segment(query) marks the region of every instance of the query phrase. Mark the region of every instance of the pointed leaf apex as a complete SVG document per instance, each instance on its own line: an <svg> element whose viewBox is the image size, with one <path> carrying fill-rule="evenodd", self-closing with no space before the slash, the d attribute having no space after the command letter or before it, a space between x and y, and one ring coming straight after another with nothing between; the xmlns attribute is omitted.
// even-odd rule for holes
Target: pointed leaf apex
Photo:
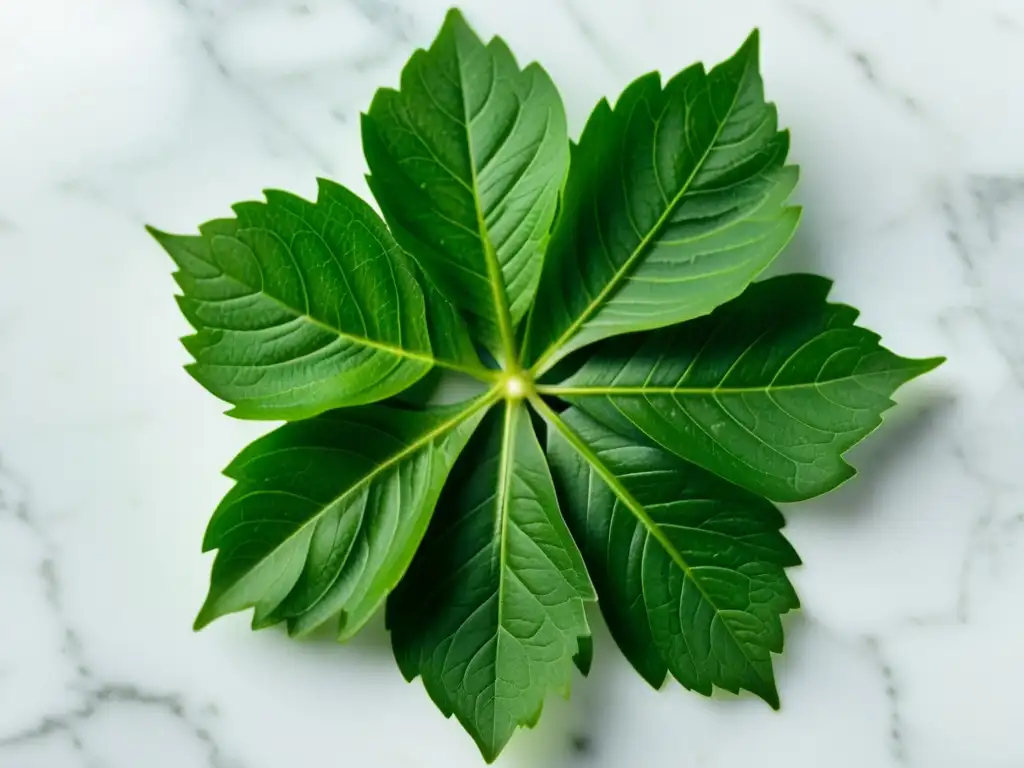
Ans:
<svg viewBox="0 0 1024 768"><path fill-rule="evenodd" d="M594 652L593 639L591 635L582 635L578 637L577 652L573 658L574 663L579 671L584 677L588 676L592 666Z"/></svg>
<svg viewBox="0 0 1024 768"><path fill-rule="evenodd" d="M193 632L199 632L219 617L217 613L212 609L210 596L206 600L195 619L193 625Z"/></svg>
<svg viewBox="0 0 1024 768"><path fill-rule="evenodd" d="M459 23L465 24L466 22L461 10L456 7L451 7L446 13L444 21L444 25Z"/></svg>
<svg viewBox="0 0 1024 768"><path fill-rule="evenodd" d="M748 57L756 59L759 55L760 49L760 37L759 28L754 28L739 49L738 53Z"/></svg>
<svg viewBox="0 0 1024 768"><path fill-rule="evenodd" d="M441 29L438 35L438 39L448 32L458 35L467 35L479 40L479 37L469 24L464 15L458 8L453 7L447 12Z"/></svg>
<svg viewBox="0 0 1024 768"><path fill-rule="evenodd" d="M946 362L948 358L944 356L936 356L932 357L916 359L915 361L918 365L918 371L917 375L922 375L931 371L937 368Z"/></svg>

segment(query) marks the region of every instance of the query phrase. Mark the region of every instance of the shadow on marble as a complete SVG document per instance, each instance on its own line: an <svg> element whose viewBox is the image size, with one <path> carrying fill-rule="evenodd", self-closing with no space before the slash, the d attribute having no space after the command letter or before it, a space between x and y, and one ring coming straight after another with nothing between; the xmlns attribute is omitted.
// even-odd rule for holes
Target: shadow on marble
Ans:
<svg viewBox="0 0 1024 768"><path fill-rule="evenodd" d="M819 257L820 249L817 244L821 241L816 232L812 217L805 208L802 216L801 223L791 241L759 279L763 279L777 275L803 273L818 274L833 279L824 268L824 261Z"/></svg>
<svg viewBox="0 0 1024 768"><path fill-rule="evenodd" d="M337 641L337 627L334 621L328 622L306 637L299 639L288 639L284 628L273 628L268 631L279 634L282 642L295 642L317 647L321 651L334 647L338 653L356 657L368 657L376 661L393 659L389 635L384 622L384 611L382 607L353 638L343 643Z"/></svg>
<svg viewBox="0 0 1024 768"><path fill-rule="evenodd" d="M929 440L943 440L948 433L948 425L955 416L957 401L952 392L917 387L911 397L901 399L895 407L885 413L882 424L862 442L843 456L858 472L838 488L822 497L803 503L782 505L787 518L805 513L818 514L824 509L831 518L852 520L873 514L879 489L883 488L890 479L894 480L907 474L906 464L919 461L922 448Z"/></svg>

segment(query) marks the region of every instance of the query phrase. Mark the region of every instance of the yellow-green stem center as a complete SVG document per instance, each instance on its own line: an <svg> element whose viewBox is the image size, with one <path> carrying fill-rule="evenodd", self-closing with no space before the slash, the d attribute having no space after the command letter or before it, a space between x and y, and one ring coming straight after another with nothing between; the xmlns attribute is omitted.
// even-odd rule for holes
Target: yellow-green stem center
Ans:
<svg viewBox="0 0 1024 768"><path fill-rule="evenodd" d="M527 372L523 371L514 371L505 374L503 381L505 398L511 400L519 400L530 396L534 391L534 386L531 378Z"/></svg>

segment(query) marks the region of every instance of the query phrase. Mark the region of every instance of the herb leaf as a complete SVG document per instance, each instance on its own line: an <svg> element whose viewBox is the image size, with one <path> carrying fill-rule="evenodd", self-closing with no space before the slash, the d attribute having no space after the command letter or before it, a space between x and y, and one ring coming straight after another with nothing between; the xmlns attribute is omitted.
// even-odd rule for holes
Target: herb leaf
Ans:
<svg viewBox="0 0 1024 768"><path fill-rule="evenodd" d="M427 535L407 575L388 601L387 619L398 664L409 680L420 674L431 697L446 715L455 714L489 761L494 759L519 725L535 724L547 692L553 690L568 696L574 657L589 634L583 603L595 597L581 557L560 514L549 470L523 403L509 401L487 416L454 470Z"/></svg>
<svg viewBox="0 0 1024 768"><path fill-rule="evenodd" d="M785 569L800 564L773 501L798 501L829 491L855 473L842 455L879 425L897 387L943 362L899 357L856 322L857 310L828 302L829 280L800 274L753 282L791 238L800 212L787 202L799 178L773 104L764 99L756 31L733 57L709 71L697 64L662 82L657 72L638 78L612 106L598 103L576 145L570 145L561 98L537 63L521 68L499 37L485 44L453 9L429 50L416 51L402 71L400 90L380 89L361 122L369 184L385 217L333 182L321 181L315 204L277 190L186 237L149 230L177 262L180 307L197 332L183 341L195 359L189 372L242 417L290 421L246 448L225 471L235 482L210 521L203 548L218 550L197 629L227 613L254 607L254 629L280 624L300 636L334 620L339 641L354 636L384 600L393 649L403 676L419 678L445 716L455 715L491 762L519 727L535 725L549 691L567 694L576 669L587 676L595 656L585 605L596 600L621 651L655 688L670 675L699 693L748 691L779 707L772 655L783 651L782 615L800 605ZM467 387L454 371L488 383L482 395L454 406L430 407Z"/></svg>
<svg viewBox="0 0 1024 768"><path fill-rule="evenodd" d="M423 292L408 261L377 216L364 202L340 185L321 179L316 204L285 192L266 191L266 203L250 202L234 205L236 218L211 221L201 227L199 236L180 236L149 230L180 267L175 277L183 292L178 304L197 333L182 340L196 361L187 370L209 391L234 405L230 415L251 419L299 419L333 408L373 402L403 391L437 365L478 375L485 372L479 362L469 357L471 349L455 313L443 307L426 308ZM439 338L437 353L432 347L431 336Z"/></svg>
<svg viewBox="0 0 1024 768"><path fill-rule="evenodd" d="M616 431L642 442L649 439L728 480L777 501L799 501L831 490L856 472L841 456L881 423L881 413L893 405L890 396L900 385L938 366L942 358L913 360L898 356L881 346L877 334L854 325L858 312L849 306L826 303L831 282L811 275L787 275L753 284L742 296L705 317L676 327L602 343L581 369L562 384L542 390L566 399Z"/></svg>
<svg viewBox="0 0 1024 768"><path fill-rule="evenodd" d="M592 113L573 155L561 213L546 258L543 278L528 326L525 359L543 372L569 352L612 335L664 326L701 316L735 296L776 257L795 231L800 211L784 203L797 182L797 167L784 165L789 146L788 133L778 131L775 105L765 102L758 67L758 38L756 32L733 57L708 73L698 64L682 71L662 87L657 72L637 79L624 92L613 109L603 100Z"/></svg>
<svg viewBox="0 0 1024 768"><path fill-rule="evenodd" d="M415 52L403 71L400 91L380 89L363 121L364 152L371 171L370 186L398 240L410 252L450 301L462 310L477 338L495 353L510 361L516 357L514 328L529 309L541 273L543 252L569 159L564 108L549 76L536 63L520 70L506 44L497 37L485 45L456 11L451 11L430 50Z"/></svg>
<svg viewBox="0 0 1024 768"><path fill-rule="evenodd" d="M783 569L800 563L797 555L779 531L784 520L768 501L723 481L668 452L624 438L573 408L553 419L557 429L549 434L548 455L574 538L579 542L599 595L601 610L616 642L639 673L656 688L662 684L667 670L686 687L709 696L714 685L733 692L746 688L777 708L779 704L770 655L783 651L780 615L800 605Z"/></svg>
<svg viewBox="0 0 1024 768"><path fill-rule="evenodd" d="M237 482L215 511L204 540L204 551L219 549L211 577L210 593L196 621L196 629L225 614L255 606L255 629L287 619L291 633L300 635L338 616L342 638L352 635L370 617L406 569L427 526L446 475L494 396L486 396L466 404L419 412L378 405L328 412L310 419L287 424L248 446L224 472Z"/></svg>

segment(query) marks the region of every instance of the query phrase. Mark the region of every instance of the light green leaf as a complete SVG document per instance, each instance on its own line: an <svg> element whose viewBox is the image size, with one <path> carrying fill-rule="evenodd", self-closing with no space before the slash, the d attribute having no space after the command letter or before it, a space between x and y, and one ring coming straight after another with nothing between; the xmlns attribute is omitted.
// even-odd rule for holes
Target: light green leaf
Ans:
<svg viewBox="0 0 1024 768"><path fill-rule="evenodd" d="M540 275L543 252L568 164L568 143L564 111L559 95L546 73L534 63L521 70L504 42L497 37L484 45L459 14L452 10L431 49L414 53L402 73L400 91L380 89L363 121L364 152L371 171L370 186L396 236L453 304L461 308L477 338L495 353L511 361L515 355L514 329L530 307Z"/></svg>
<svg viewBox="0 0 1024 768"><path fill-rule="evenodd" d="M266 203L251 202L235 205L236 219L211 221L200 228L200 236L178 236L149 230L180 267L175 277L183 292L178 304L197 333L182 340L196 361L187 369L206 389L234 406L230 414L244 419L301 419L332 408L379 401L408 388L435 365L486 376L453 309L445 305L435 292L429 305L408 261L377 215L364 202L339 185L321 179L316 204L281 191L266 191Z"/></svg>
<svg viewBox="0 0 1024 768"><path fill-rule="evenodd" d="M790 275L755 283L740 297L705 317L673 328L611 340L597 346L587 364L562 384L540 390L561 396L611 428L638 441L650 440L728 480L777 501L798 501L829 491L856 473L841 455L880 424L882 412L894 405L890 397L901 384L938 366L943 358L902 359L880 345L877 334L854 325L858 312L849 306L826 303L831 281L816 276Z"/></svg>
<svg viewBox="0 0 1024 768"><path fill-rule="evenodd" d="M406 678L422 677L428 693L447 716L454 714L475 740L488 762L494 759L518 726L535 724L549 690L568 696L574 657L580 650L586 662L589 633L583 602L595 598L583 561L560 515L549 470L523 403L508 401L486 418L452 473L434 519L409 572L388 601L387 616L396 658Z"/></svg>
<svg viewBox="0 0 1024 768"><path fill-rule="evenodd" d="M573 536L579 543L598 593L600 606L613 637L638 672L656 688L662 684L667 670L686 687L711 696L713 685L737 693L741 688L755 693L775 708L780 706L770 656L784 649L780 616L800 604L784 569L799 564L799 558L780 532L784 519L771 503L726 482L660 448L645 446L620 436L573 408L559 416L548 414L557 428L549 433L548 455Z"/></svg>
<svg viewBox="0 0 1024 768"><path fill-rule="evenodd" d="M339 615L341 638L348 637L364 624L404 573L424 533L449 470L495 396L488 394L472 402L420 412L379 405L327 412L313 418L285 425L248 446L224 472L237 482L213 514L204 542L204 551L219 549L212 571L210 593L196 621L197 630L222 615L255 606L254 627L262 627L286 619L293 634L302 634Z"/></svg>
<svg viewBox="0 0 1024 768"><path fill-rule="evenodd" d="M573 147L570 174L534 308L527 325L525 360L543 373L568 352L613 335L665 326L701 316L735 296L776 257L795 231L800 211L785 204L798 178L796 166L785 166L790 137L777 129L776 107L765 102L758 67L758 39L756 31L734 57L707 73L699 64L682 71L662 86L657 72L637 79L626 89L613 109L603 100L591 115L578 145Z"/></svg>

